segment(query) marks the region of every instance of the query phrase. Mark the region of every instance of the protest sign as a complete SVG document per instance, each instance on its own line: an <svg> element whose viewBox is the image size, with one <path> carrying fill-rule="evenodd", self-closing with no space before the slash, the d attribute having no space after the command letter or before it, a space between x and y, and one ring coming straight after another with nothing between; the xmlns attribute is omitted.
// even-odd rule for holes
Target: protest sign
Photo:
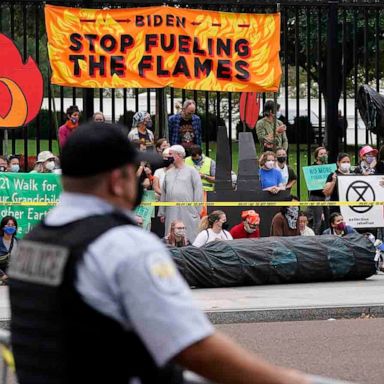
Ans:
<svg viewBox="0 0 384 384"><path fill-rule="evenodd" d="M277 92L280 83L281 69L279 57L280 45L280 14L259 14L223 12L171 7L153 7L122 9L85 9L45 5L45 16L50 64L53 71L51 83L63 86L98 88L160 88L168 86L177 88L212 91L243 92Z"/></svg>
<svg viewBox="0 0 384 384"><path fill-rule="evenodd" d="M134 213L139 216L142 217L143 221L143 228L146 229L150 230L151 219L154 217L155 211L155 207L153 206L145 205L147 206L140 205L135 209ZM143 202L155 202L156 200L155 192L152 190L145 190L143 194L142 201Z"/></svg>
<svg viewBox="0 0 384 384"><path fill-rule="evenodd" d="M31 228L43 218L46 214L58 201L62 189L59 175L42 173L0 173L0 212L1 218L8 215L14 216L18 224L18 231L17 236L21 237L31 230Z"/></svg>
<svg viewBox="0 0 384 384"><path fill-rule="evenodd" d="M334 172L338 168L334 162L330 164L319 165L311 166L307 166L303 167L304 176L307 186L308 191L318 190L322 190L325 186L326 180L329 174Z"/></svg>
<svg viewBox="0 0 384 384"><path fill-rule="evenodd" d="M384 176L380 175L362 176L342 176L338 175L338 182L339 200L348 202L353 201L384 201ZM355 228L367 228L384 227L384 206L377 205L375 206L341 206L340 209L346 223Z"/></svg>

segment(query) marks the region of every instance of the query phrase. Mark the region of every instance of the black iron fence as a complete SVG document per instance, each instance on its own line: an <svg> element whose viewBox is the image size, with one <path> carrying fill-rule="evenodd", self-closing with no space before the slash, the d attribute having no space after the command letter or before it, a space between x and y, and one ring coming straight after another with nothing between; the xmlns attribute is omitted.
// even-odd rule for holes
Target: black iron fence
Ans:
<svg viewBox="0 0 384 384"><path fill-rule="evenodd" d="M69 1L48 1L56 5L91 7L133 7L166 4L173 6L256 13L281 11L281 58L283 75L280 90L276 97L287 125L290 144L291 159L299 175L301 167L312 163L311 153L315 146L325 143L331 151L331 157L335 157L339 150L348 151L356 156L359 146L369 142L378 146L383 139L370 134L366 129L357 111L356 101L358 85L368 83L378 91L384 89L384 4L383 0L309 1L282 0L278 2L222 0L205 2L190 0L125 2L121 1ZM45 85L43 106L40 115L31 123L21 128L4 130L0 133L3 140L2 153L23 154L26 160L25 169L31 166L29 157L47 149L57 152L56 121L62 124L66 108L70 105L78 105L83 112L83 118L88 118L96 111L103 111L109 121L119 121L129 127L134 111L147 110L154 118L157 137L165 136L165 123L167 115L175 113L177 103L189 98L195 99L203 122L203 136L207 154L216 137L216 124L226 123L231 143L235 146L237 133L243 129L240 123L238 106L239 94L180 90L176 89L113 89L85 90L66 87L50 86L48 61L43 9L45 2L39 0L21 1L0 2L0 31L15 40L24 59L32 55L43 73ZM298 180L298 195L305 188ZM273 98L273 94L264 94L262 100Z"/></svg>

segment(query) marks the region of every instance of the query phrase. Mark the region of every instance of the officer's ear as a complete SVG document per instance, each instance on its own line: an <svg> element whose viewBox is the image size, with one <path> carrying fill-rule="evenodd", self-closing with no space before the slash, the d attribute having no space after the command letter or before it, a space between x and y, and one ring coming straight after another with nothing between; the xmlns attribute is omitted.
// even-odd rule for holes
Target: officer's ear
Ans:
<svg viewBox="0 0 384 384"><path fill-rule="evenodd" d="M113 195L118 197L122 197L127 195L127 186L134 185L136 180L136 176L135 169L133 165L126 165L126 166L113 170L109 175L109 187L110 191ZM137 190L134 187L133 190Z"/></svg>

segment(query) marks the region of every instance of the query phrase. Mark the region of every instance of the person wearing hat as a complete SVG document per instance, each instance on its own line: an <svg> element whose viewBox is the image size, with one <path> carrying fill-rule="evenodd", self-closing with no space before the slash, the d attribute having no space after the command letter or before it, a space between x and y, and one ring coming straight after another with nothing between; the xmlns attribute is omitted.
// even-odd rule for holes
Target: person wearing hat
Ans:
<svg viewBox="0 0 384 384"><path fill-rule="evenodd" d="M134 114L133 119L132 128L128 135L128 139L131 141L138 140L144 143L147 147L154 145L154 135L152 131L148 129L148 125L151 120L150 115L146 112L141 112L141 111Z"/></svg>
<svg viewBox="0 0 384 384"><path fill-rule="evenodd" d="M233 239L252 238L259 238L260 236L259 223L260 225L260 217L258 213L253 210L248 210L241 213L242 222L236 225L230 229L230 232L233 238Z"/></svg>
<svg viewBox="0 0 384 384"><path fill-rule="evenodd" d="M213 381L225 383L263 383L306 384L311 383L305 374L271 365L248 353L214 329L200 309L193 302L190 290L178 272L164 244L152 234L143 230L136 225L132 211L141 200L136 174L137 164L141 161L153 162L148 153L136 153L123 131L115 125L104 123L106 129L100 129L100 123L89 123L80 127L70 136L61 153L63 193L57 206L19 242L19 249L10 266L11 339L19 383L60 384L85 383L182 383L181 371L175 364L185 367ZM104 153L103 161L99 161L100 153Z"/></svg>
<svg viewBox="0 0 384 384"><path fill-rule="evenodd" d="M52 152L48 151L43 151L38 154L38 156L36 162L33 169L30 173L54 173L54 171L56 167L56 158L54 154Z"/></svg>
<svg viewBox="0 0 384 384"><path fill-rule="evenodd" d="M376 173L377 158L378 150L371 147L371 146L367 145L363 147L362 147L359 152L359 164L355 167L354 172L355 174L368 175L372 175Z"/></svg>

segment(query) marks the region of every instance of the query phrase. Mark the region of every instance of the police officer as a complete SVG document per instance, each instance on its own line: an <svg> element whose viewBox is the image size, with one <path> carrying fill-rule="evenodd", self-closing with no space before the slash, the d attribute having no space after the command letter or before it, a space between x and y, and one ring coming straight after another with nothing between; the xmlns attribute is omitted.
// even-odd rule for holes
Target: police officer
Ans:
<svg viewBox="0 0 384 384"><path fill-rule="evenodd" d="M164 245L153 235L136 226L131 211L141 201L135 171L138 163L152 160L138 157L149 155L136 153L126 137L119 128L110 124L90 123L79 128L69 137L61 156L63 192L58 206L20 242L19 251L12 261L10 270L11 328L13 349L20 384L135 383L182 383L176 363L212 380L225 383L308 383L306 376L295 371L275 367L249 354L223 336L216 332L205 316L192 302L190 291L176 269Z"/></svg>

